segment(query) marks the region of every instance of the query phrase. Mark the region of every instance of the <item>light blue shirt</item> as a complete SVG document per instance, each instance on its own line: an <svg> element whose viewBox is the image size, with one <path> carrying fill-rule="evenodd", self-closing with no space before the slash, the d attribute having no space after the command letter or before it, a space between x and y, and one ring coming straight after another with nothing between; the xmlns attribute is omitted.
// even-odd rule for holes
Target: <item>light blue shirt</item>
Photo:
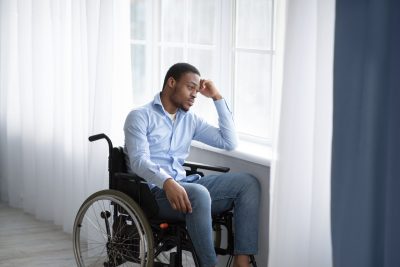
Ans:
<svg viewBox="0 0 400 267"><path fill-rule="evenodd" d="M232 115L224 99L213 101L219 117L218 122L219 126L218 128L211 125L191 111L186 112L178 108L175 121L171 120L161 103L160 94L157 94L153 101L142 107L132 110L127 116L124 127L125 139L125 145L124 150L127 157L128 172L133 172L143 178L148 182L162 188L165 180L171 178L180 181L186 177L185 171L182 165L188 156L190 151L191 140L196 140L215 147L228 150L234 149L237 144L237 138Z"/></svg>

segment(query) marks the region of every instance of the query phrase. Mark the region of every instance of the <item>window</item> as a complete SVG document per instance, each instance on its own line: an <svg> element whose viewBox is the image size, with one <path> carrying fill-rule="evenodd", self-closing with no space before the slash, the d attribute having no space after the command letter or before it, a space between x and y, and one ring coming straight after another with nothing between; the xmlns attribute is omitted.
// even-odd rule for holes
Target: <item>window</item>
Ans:
<svg viewBox="0 0 400 267"><path fill-rule="evenodd" d="M134 104L141 105L150 101L156 93L160 91L165 73L170 66L177 62L187 62L197 67L201 71L202 76L213 80L230 105L233 113L240 138L259 143L268 144L271 139L271 118L272 62L275 54L273 42L274 0L164 0L131 0L131 38ZM212 123L217 124L217 117L212 102L202 97L198 97L197 102L193 109Z"/></svg>

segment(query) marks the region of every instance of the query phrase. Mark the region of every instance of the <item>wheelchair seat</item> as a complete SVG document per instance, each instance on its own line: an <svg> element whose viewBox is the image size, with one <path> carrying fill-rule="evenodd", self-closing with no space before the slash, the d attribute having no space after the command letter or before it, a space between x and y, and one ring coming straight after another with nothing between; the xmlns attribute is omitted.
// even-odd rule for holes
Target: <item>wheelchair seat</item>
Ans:
<svg viewBox="0 0 400 267"><path fill-rule="evenodd" d="M200 266L199 262L184 221L172 221L158 218L158 205L145 180L135 174L127 173L125 154L122 147L113 147L110 139L104 133L89 137L89 141L104 139L108 142L109 152L108 164L109 178L109 189L97 192L88 197L81 206L75 219L73 231L73 246L75 258L78 266L157 266L169 267ZM234 239L232 223L233 214L231 210L226 212L213 216L213 226L215 241L215 252L220 255L229 255L228 266L231 262L234 249ZM230 168L195 163L187 161L184 165L186 169L187 175L196 174L205 175L198 169L222 172L228 172ZM227 248L221 248L221 227L226 228L227 238ZM251 264L256 267L254 256L250 256Z"/></svg>

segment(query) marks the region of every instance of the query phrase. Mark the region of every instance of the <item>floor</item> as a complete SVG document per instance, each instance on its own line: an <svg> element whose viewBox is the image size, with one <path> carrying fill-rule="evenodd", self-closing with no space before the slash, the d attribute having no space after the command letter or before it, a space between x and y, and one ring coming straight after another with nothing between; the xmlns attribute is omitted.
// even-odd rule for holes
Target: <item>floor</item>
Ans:
<svg viewBox="0 0 400 267"><path fill-rule="evenodd" d="M5 204L0 202L0 267L19 267L23 266L36 267L71 267L76 266L72 249L72 240L71 235L65 233L58 227L51 223L39 221L32 216L25 213L22 210L11 208Z"/></svg>
<svg viewBox="0 0 400 267"><path fill-rule="evenodd" d="M0 267L76 267L76 265L72 249L72 236L62 231L61 228L49 222L39 221L33 216L23 212L23 210L12 208L0 201ZM189 263L188 266L195 265Z"/></svg>

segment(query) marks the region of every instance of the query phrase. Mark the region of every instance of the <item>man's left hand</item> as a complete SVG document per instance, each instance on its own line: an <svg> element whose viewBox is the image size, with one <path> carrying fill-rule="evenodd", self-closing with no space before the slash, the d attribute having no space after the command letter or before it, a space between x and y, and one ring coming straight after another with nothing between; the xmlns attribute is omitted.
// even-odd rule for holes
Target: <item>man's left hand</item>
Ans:
<svg viewBox="0 0 400 267"><path fill-rule="evenodd" d="M222 99L222 97L212 80L201 79L200 82L200 87L199 92L203 95L209 98L211 98L215 101L221 99Z"/></svg>

